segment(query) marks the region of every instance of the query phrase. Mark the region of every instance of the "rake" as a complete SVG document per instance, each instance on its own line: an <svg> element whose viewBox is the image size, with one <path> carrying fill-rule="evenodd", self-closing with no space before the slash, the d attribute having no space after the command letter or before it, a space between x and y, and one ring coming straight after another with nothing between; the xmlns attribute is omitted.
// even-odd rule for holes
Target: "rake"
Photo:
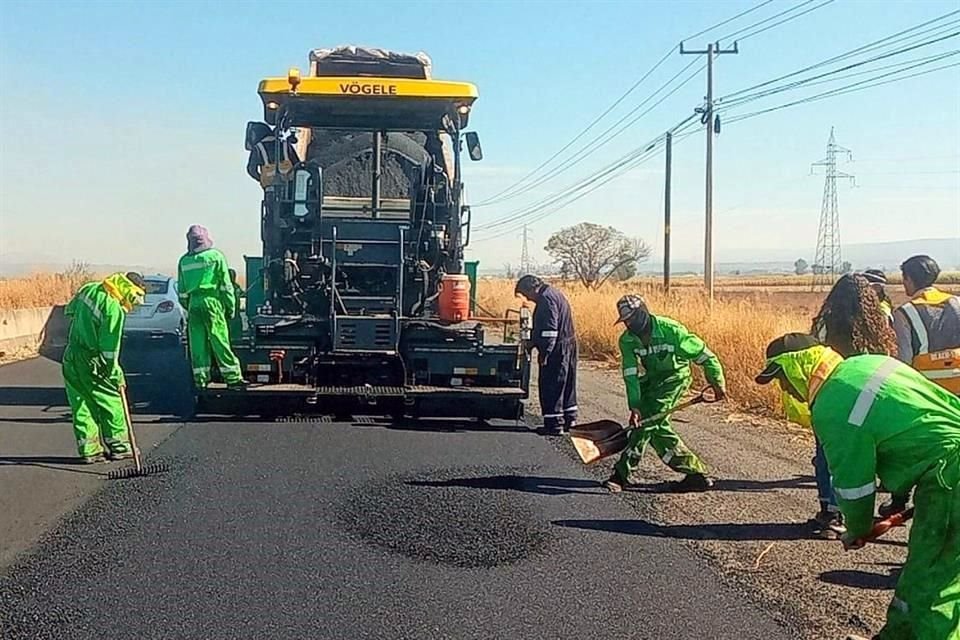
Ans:
<svg viewBox="0 0 960 640"><path fill-rule="evenodd" d="M163 463L153 463L145 465L142 462L139 449L136 443L135 434L127 397L126 386L122 385L120 389L125 418L128 430L135 467L129 467L112 471L108 475L108 479L126 479L146 476L156 474L163 473L169 470L168 466Z"/></svg>

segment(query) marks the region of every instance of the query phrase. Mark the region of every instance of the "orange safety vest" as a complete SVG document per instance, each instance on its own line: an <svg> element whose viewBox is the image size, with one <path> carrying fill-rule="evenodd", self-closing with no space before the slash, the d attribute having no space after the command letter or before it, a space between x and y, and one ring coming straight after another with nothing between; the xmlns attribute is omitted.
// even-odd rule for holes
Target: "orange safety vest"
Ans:
<svg viewBox="0 0 960 640"><path fill-rule="evenodd" d="M265 142L271 145L275 143L275 139L272 135L257 143L256 148L259 154L261 162L260 173L260 180L262 188L267 188L273 184L274 175L277 170L277 165L271 161ZM281 145L283 158L279 164L279 170L282 178L287 179L293 168L293 164L290 159L289 150L289 144L285 142Z"/></svg>
<svg viewBox="0 0 960 640"><path fill-rule="evenodd" d="M912 361L913 367L932 381L955 394L960 395L960 335L955 336L951 347L930 351L930 336L926 320L930 318L929 307L946 307L956 296L929 287L910 301L899 307L903 312L918 347Z"/></svg>

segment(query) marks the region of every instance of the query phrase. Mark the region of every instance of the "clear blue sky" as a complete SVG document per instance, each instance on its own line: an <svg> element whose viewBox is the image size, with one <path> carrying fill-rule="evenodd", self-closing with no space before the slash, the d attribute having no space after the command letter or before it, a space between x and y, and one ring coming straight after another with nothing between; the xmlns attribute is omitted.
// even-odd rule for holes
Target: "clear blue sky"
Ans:
<svg viewBox="0 0 960 640"><path fill-rule="evenodd" d="M476 202L503 189L558 149L612 102L680 39L756 4L760 0L578 3L570 2L12 2L0 4L0 252L6 258L172 266L183 249L183 235L189 223L204 222L233 262L258 251L258 185L245 176L244 124L260 117L257 82L295 65L307 69L307 51L319 46L362 44L431 54L436 77L476 82L481 92L471 123L482 137L486 159L467 168L470 198ZM855 162L844 168L858 175L859 188L840 190L842 236L845 243L960 235L960 73L955 69L779 112L725 128L716 143L717 259L740 257L738 250L796 248L798 256L815 243L823 179L809 176L809 164L822 158L830 126L836 127L838 142L854 151ZM959 8L958 1L840 0L742 43L739 55L719 58L716 71L717 96L755 84ZM655 242L661 232L662 158L656 159L530 228L537 252L554 229L584 220L607 223ZM553 192L664 131L702 103L704 78L690 83L602 151L520 200L476 210L475 220L486 221ZM703 138L695 135L675 147L674 256L697 259L702 252ZM473 246L474 253L486 266L518 261L519 241L513 236ZM623 104L617 115L627 111L691 60L676 54ZM739 21L710 34L712 38L796 4L801 0L778 0ZM958 49L958 37L928 52ZM782 103L782 95L750 106ZM703 47L706 37L689 43Z"/></svg>

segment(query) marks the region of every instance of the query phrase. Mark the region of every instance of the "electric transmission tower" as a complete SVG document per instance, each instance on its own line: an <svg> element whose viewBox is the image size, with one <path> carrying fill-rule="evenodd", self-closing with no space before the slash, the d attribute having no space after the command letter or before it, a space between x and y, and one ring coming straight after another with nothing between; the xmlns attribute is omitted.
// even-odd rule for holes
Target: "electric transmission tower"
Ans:
<svg viewBox="0 0 960 640"><path fill-rule="evenodd" d="M528 243L528 228L526 224L523 226L522 241L522 245L520 261L520 267L521 275L525 275L530 273L531 267Z"/></svg>
<svg viewBox="0 0 960 640"><path fill-rule="evenodd" d="M815 290L824 285L831 285L844 271L841 246L837 189L837 180L841 179L853 181L854 176L837 170L837 156L842 155L847 161L852 161L852 151L836 144L833 127L831 128L826 157L822 160L813 164L811 168L812 174L815 167L824 167L825 177L816 253L813 268L813 289Z"/></svg>

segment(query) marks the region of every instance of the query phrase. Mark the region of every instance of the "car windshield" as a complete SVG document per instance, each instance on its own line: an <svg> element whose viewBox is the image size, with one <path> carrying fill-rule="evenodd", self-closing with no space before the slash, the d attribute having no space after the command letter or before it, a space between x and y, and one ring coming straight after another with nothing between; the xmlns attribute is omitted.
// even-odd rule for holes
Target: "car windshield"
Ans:
<svg viewBox="0 0 960 640"><path fill-rule="evenodd" d="M145 280L145 291L147 295L162 295L168 293L169 285L169 280Z"/></svg>

